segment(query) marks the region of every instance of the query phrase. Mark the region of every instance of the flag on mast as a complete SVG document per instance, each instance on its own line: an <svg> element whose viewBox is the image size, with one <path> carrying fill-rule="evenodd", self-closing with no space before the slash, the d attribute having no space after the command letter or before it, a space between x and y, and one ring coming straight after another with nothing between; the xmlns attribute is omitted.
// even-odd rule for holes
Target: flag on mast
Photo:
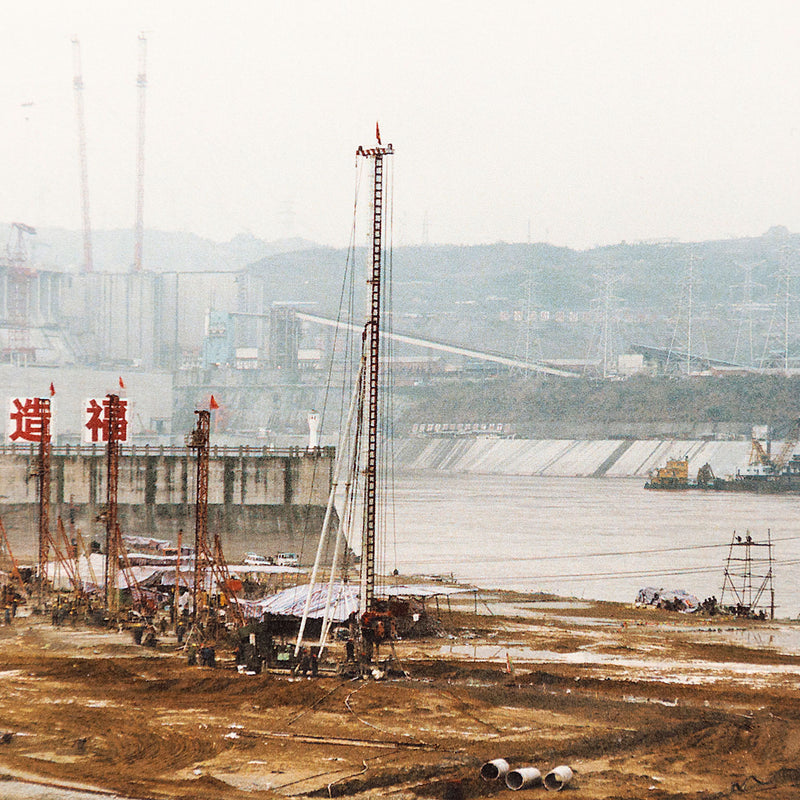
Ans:
<svg viewBox="0 0 800 800"><path fill-rule="evenodd" d="M377 142L380 146L382 144L381 139L380 131L379 126L379 124L376 120L376 136Z"/></svg>
<svg viewBox="0 0 800 800"><path fill-rule="evenodd" d="M219 404L218 403L215 399L214 395L212 394L210 398L210 401L209 406L211 410L215 410L219 408Z"/></svg>
<svg viewBox="0 0 800 800"><path fill-rule="evenodd" d="M51 381L49 389L50 393L50 395L52 398L55 394L55 390L54 383Z"/></svg>
<svg viewBox="0 0 800 800"><path fill-rule="evenodd" d="M122 377L120 376L118 381L120 390L121 389L125 389L126 388Z"/></svg>

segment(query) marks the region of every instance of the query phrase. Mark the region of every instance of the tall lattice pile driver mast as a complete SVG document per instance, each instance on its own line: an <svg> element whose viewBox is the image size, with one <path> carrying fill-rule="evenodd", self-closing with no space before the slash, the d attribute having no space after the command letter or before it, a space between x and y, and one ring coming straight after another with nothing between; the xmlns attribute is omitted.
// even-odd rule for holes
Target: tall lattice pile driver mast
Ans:
<svg viewBox="0 0 800 800"><path fill-rule="evenodd" d="M370 148L358 147L356 156L368 159L373 165L373 203L371 257L368 283L369 305L365 346L367 350L367 391L366 414L367 443L364 482L364 513L362 533L361 582L359 599L362 612L373 610L375 589L377 497L378 483L377 464L378 456L380 332L382 303L383 230L384 212L384 158L394 152L391 144L382 147L379 140L378 145Z"/></svg>
<svg viewBox="0 0 800 800"><path fill-rule="evenodd" d="M39 456L36 468L38 512L38 575L40 594L41 598L48 580L47 568L50 541L49 520L50 516L51 472L51 434L50 430L51 404L49 398L38 398L41 423L41 434L39 446Z"/></svg>
<svg viewBox="0 0 800 800"><path fill-rule="evenodd" d="M103 514L105 525L105 575L104 585L105 609L110 614L116 614L119 610L119 591L118 580L121 540L118 522L118 511L119 439L120 427L123 413L118 395L108 394L107 476L106 495L106 507Z"/></svg>
<svg viewBox="0 0 800 800"><path fill-rule="evenodd" d="M232 588L231 578L224 555L219 534L215 532L213 544L209 541L208 526L209 441L210 437L210 410L197 410L197 425L188 438L188 447L197 450L196 482L195 543L195 558L192 593L193 620L197 622L199 613L206 604L206 588L213 589L215 584L226 600L230 614L234 621L240 625L244 624L243 615L235 593Z"/></svg>

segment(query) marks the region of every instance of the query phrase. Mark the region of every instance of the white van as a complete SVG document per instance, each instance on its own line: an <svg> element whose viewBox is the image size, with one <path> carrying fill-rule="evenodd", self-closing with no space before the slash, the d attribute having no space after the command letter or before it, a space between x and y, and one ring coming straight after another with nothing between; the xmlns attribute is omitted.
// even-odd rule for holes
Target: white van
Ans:
<svg viewBox="0 0 800 800"><path fill-rule="evenodd" d="M275 559L275 565L282 566L299 567L299 557L297 553L286 552L284 553L278 553Z"/></svg>

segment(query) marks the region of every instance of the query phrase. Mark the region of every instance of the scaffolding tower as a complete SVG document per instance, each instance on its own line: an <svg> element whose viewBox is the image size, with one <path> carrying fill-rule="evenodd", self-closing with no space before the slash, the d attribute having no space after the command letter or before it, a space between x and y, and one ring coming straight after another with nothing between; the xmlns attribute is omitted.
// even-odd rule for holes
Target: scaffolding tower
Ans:
<svg viewBox="0 0 800 800"><path fill-rule="evenodd" d="M723 607L731 607L737 616L746 617L764 616L768 613L770 619L774 619L775 603L773 577L773 547L770 530L768 528L766 541L755 541L748 530L743 537L734 531L727 556L720 602ZM731 598L726 604L726 594Z"/></svg>

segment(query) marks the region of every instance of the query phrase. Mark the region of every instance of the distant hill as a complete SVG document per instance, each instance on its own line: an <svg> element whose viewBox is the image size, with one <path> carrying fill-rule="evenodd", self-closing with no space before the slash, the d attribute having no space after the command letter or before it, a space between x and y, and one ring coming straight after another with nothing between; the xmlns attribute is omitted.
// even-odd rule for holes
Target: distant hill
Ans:
<svg viewBox="0 0 800 800"><path fill-rule="evenodd" d="M143 268L152 271L236 271L267 256L316 247L314 243L298 238L267 242L245 233L238 234L227 242L217 242L190 233L146 230L143 243ZM83 232L54 228L39 228L35 236L28 237L28 246L35 265L77 271L83 263ZM133 261L134 239L132 230L96 230L92 236L93 262L95 272L124 272L129 270ZM10 223L0 224L0 242L8 242L11 231Z"/></svg>

